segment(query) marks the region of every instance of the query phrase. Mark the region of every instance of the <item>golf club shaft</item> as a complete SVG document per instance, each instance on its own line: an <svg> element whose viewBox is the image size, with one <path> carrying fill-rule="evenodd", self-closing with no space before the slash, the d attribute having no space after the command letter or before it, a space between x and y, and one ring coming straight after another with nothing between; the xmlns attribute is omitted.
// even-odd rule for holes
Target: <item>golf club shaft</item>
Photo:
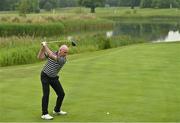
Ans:
<svg viewBox="0 0 180 123"><path fill-rule="evenodd" d="M47 42L47 44L55 43L64 42L70 42L68 41L49 41L51 42Z"/></svg>
<svg viewBox="0 0 180 123"><path fill-rule="evenodd" d="M66 40L62 40L60 41L50 41L46 43L49 44L62 42L67 43L71 43L72 46L76 46L76 44L77 46L76 41L70 41L68 40L64 41Z"/></svg>

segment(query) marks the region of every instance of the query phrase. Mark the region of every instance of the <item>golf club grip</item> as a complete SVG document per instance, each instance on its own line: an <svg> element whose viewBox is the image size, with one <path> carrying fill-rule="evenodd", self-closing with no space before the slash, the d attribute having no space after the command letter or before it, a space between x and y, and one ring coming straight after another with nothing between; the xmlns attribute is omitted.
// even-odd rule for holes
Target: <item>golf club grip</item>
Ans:
<svg viewBox="0 0 180 123"><path fill-rule="evenodd" d="M47 42L47 44L55 43L66 42L68 41L49 41L51 42Z"/></svg>
<svg viewBox="0 0 180 123"><path fill-rule="evenodd" d="M60 42L58 41L53 41L51 42L47 42L47 44L56 43Z"/></svg>

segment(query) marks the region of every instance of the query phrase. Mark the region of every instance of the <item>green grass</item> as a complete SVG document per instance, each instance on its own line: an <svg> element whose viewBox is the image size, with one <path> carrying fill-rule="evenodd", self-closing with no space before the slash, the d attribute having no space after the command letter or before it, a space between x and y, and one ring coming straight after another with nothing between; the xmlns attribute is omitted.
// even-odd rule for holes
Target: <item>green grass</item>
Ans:
<svg viewBox="0 0 180 123"><path fill-rule="evenodd" d="M96 15L98 16L102 16L112 15L126 16L128 14L134 14L142 16L150 16L154 15L161 16L180 16L179 9L175 8L169 9L170 8L165 9L143 8L135 7L136 12L135 13L132 11L135 11L129 8L131 7L112 7L108 8L102 7L97 7L96 10ZM44 16L54 15L57 16L72 16L86 14L90 14L90 8L78 7L70 7L68 8L59 8L55 10L55 13L52 12L54 11L46 12L42 12L38 14L30 13L32 14L27 14L27 17ZM0 17L9 16L9 17L14 16L18 16L18 12L14 11L7 11L5 12L0 12Z"/></svg>
<svg viewBox="0 0 180 123"><path fill-rule="evenodd" d="M169 9L161 9L145 8L141 8L137 7L133 10L129 8L131 7L120 7L100 8L96 8L96 13L92 14L91 15L90 10L91 9L82 7L82 8L76 7L74 7L70 8L57 8L54 14L53 11L48 12L44 12L36 14L35 13L27 14L27 17L21 17L15 12L0 12L0 22L9 23L18 23L16 22L23 23L44 23L64 21L76 21L77 19L82 20L87 20L85 19L93 20L105 18L111 18L109 19L115 18L124 19L122 18L128 19L126 18L137 19L152 19L165 20L163 19L170 20L178 20L180 17L180 9L175 8ZM104 21L103 19L102 22Z"/></svg>
<svg viewBox="0 0 180 123"><path fill-rule="evenodd" d="M170 9L161 9L145 8L141 8L137 7L133 10L129 8L131 7L113 7L111 8L98 8L97 7L96 12L97 10L96 15L100 17L108 16L112 16L127 17L173 17L171 18L176 17L180 17L180 13L179 12L180 10L176 8Z"/></svg>
<svg viewBox="0 0 180 123"><path fill-rule="evenodd" d="M179 54L180 48L180 43L162 43L160 44L144 44L127 46L119 48L73 55L69 56L69 60L60 73L61 82L64 87L66 94L62 109L70 113L66 116L55 116L54 122L96 122L103 121L101 122L126 121L159 121L163 122L168 121L180 121L180 95L180 82L180 58ZM39 77L40 72L44 63L42 63L0 68L0 121L4 122L7 121L25 122L44 121L40 119L41 111L41 98L42 92ZM50 114L53 109L56 97L51 88L51 92L49 108ZM109 115L105 114L109 111Z"/></svg>

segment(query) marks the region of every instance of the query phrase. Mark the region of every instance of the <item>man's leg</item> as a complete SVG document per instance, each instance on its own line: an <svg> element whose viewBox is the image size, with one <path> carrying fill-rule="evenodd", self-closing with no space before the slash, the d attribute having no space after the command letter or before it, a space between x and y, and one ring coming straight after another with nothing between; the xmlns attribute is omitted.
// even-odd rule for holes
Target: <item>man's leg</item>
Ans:
<svg viewBox="0 0 180 123"><path fill-rule="evenodd" d="M56 105L54 109L55 112L59 112L61 109L61 107L65 94L61 84L60 83L58 79L60 77L56 77L53 82L52 80L50 83L50 84L56 93L57 95Z"/></svg>
<svg viewBox="0 0 180 123"><path fill-rule="evenodd" d="M48 110L49 96L49 80L48 76L44 73L41 73L41 80L43 92L42 103L42 114L44 115L48 114Z"/></svg>

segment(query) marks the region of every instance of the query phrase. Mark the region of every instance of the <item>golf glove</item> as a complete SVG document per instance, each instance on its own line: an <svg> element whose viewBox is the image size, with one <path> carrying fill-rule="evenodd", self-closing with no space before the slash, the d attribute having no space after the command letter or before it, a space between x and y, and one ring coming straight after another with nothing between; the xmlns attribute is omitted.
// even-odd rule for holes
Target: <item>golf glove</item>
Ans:
<svg viewBox="0 0 180 123"><path fill-rule="evenodd" d="M42 42L40 43L44 46L46 46L47 43L46 42Z"/></svg>

